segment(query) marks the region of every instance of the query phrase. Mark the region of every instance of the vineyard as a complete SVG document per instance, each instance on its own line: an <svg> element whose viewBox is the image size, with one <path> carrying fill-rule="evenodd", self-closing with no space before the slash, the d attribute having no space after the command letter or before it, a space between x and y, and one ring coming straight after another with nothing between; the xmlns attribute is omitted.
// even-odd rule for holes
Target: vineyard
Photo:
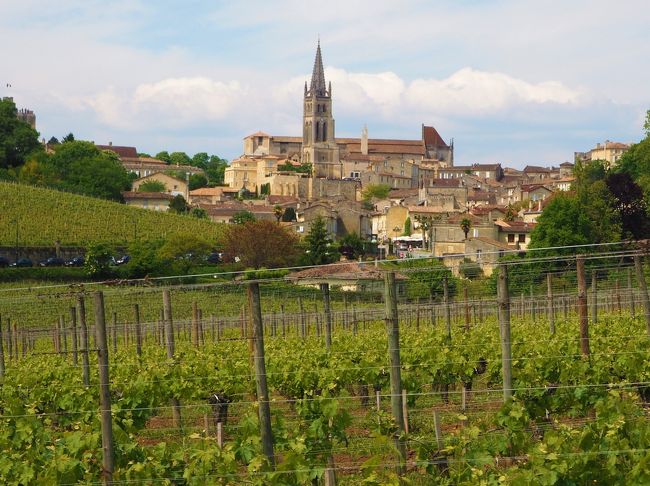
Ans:
<svg viewBox="0 0 650 486"><path fill-rule="evenodd" d="M139 238L154 239L176 235L197 234L213 240L220 236L222 227L211 221L152 211L94 198L29 186L0 182L0 245L51 246L58 240L62 245L79 246L95 243L105 243L123 245Z"/></svg>
<svg viewBox="0 0 650 486"><path fill-rule="evenodd" d="M415 299L398 284L412 277L408 270L384 273L383 292L343 292L324 283L302 288L276 279L260 281L217 281L209 284L169 285L162 281L134 287L82 286L0 291L1 432L0 481L4 484L307 484L311 485L458 484L650 484L650 306L642 255L623 249L586 257L561 257L546 266L522 270L515 261L498 267L497 293L452 292L436 266L431 268L430 280L439 280L443 293ZM526 271L531 284L524 293L514 283Z"/></svg>

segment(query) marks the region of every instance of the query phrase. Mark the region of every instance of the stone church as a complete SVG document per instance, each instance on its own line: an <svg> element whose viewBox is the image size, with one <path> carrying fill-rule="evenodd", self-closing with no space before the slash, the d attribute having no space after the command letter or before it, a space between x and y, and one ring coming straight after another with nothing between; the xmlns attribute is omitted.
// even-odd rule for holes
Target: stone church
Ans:
<svg viewBox="0 0 650 486"><path fill-rule="evenodd" d="M421 138L411 140L389 139L369 139L367 127L363 127L360 138L336 138L333 111L333 95L331 82L326 82L321 50L320 41L317 46L311 79L304 87L302 136L276 136L261 132L254 133L244 138L243 155L232 161L225 174L225 182L232 188L259 191L262 185L269 185L271 194L303 196L307 182L300 179L311 178L310 188L315 180L330 181L355 181L363 184L387 184L394 189L419 188L424 180L437 177L438 169L453 166L453 141L445 142L434 127L422 125ZM311 174L301 175L278 170L288 165L297 166L311 164Z"/></svg>

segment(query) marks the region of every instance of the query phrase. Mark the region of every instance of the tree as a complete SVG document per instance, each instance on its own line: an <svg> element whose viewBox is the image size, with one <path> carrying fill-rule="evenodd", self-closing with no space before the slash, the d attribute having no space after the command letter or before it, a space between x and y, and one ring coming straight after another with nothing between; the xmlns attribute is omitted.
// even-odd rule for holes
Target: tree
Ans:
<svg viewBox="0 0 650 486"><path fill-rule="evenodd" d="M312 221L309 232L305 238L307 245L307 252L306 259L310 265L319 265L331 263L336 261L337 253L332 246L332 241L329 236L325 219L319 215Z"/></svg>
<svg viewBox="0 0 650 486"><path fill-rule="evenodd" d="M158 251L158 257L171 263L176 269L186 275L188 271L193 265L202 263L213 247L208 241L196 235L182 235L176 234L165 241Z"/></svg>
<svg viewBox="0 0 650 486"><path fill-rule="evenodd" d="M293 172L307 174L311 174L312 170L312 164L308 163L303 163L299 165L294 165L290 163L278 165L277 170L284 172Z"/></svg>
<svg viewBox="0 0 650 486"><path fill-rule="evenodd" d="M169 153L166 151L161 151L155 155L155 159L157 159L169 164L171 163L171 159Z"/></svg>
<svg viewBox="0 0 650 486"><path fill-rule="evenodd" d="M58 139L54 136L53 136L48 140L47 144L50 145L59 145L60 143Z"/></svg>
<svg viewBox="0 0 650 486"><path fill-rule="evenodd" d="M412 232L412 226L410 217L407 217L404 223L403 237L404 236L411 236Z"/></svg>
<svg viewBox="0 0 650 486"><path fill-rule="evenodd" d="M282 206L276 204L274 207L274 216L275 216L278 223L278 225L284 213L284 208L282 208Z"/></svg>
<svg viewBox="0 0 650 486"><path fill-rule="evenodd" d="M112 274L110 266L113 258L113 250L108 244L97 244L88 247L85 257L84 267L89 277L94 278L104 278L108 277Z"/></svg>
<svg viewBox="0 0 650 486"><path fill-rule="evenodd" d="M142 240L132 241L128 246L128 253L131 257L125 268L129 278L142 278L148 276L160 275L162 270L165 266L158 254L164 243L164 240L154 240L152 241Z"/></svg>
<svg viewBox="0 0 650 486"><path fill-rule="evenodd" d="M191 160L190 165L194 166L199 168L206 169L210 159L209 155L205 152L201 152L194 155Z"/></svg>
<svg viewBox="0 0 650 486"><path fill-rule="evenodd" d="M415 219L418 223L422 234L423 247L425 250L429 248L428 244L428 240L427 236L432 227L433 222L433 218L430 216L415 215Z"/></svg>
<svg viewBox="0 0 650 486"><path fill-rule="evenodd" d="M467 240L468 234L472 225L472 221L468 218L463 218L460 223L461 228L464 233L465 240Z"/></svg>
<svg viewBox="0 0 650 486"><path fill-rule="evenodd" d="M17 111L14 102L10 99L0 99L0 169L7 169L20 166L24 164L30 154L42 150L41 146L38 139L38 132L32 128L29 124L17 118Z"/></svg>
<svg viewBox="0 0 650 486"><path fill-rule="evenodd" d="M339 253L350 260L355 260L360 257L363 257L366 253L366 243L360 236L355 233L349 233L339 240Z"/></svg>
<svg viewBox="0 0 650 486"><path fill-rule="evenodd" d="M172 198L169 204L169 211L173 213L180 214L185 214L189 211L189 207L185 199L182 195L178 194Z"/></svg>
<svg viewBox="0 0 650 486"><path fill-rule="evenodd" d="M170 164L175 165L190 165L191 161L190 157L184 152L172 152L169 157L170 159Z"/></svg>
<svg viewBox="0 0 650 486"><path fill-rule="evenodd" d="M235 213L232 218L232 222L237 225L242 225L246 223L256 221L256 218L252 212L246 210L242 210Z"/></svg>
<svg viewBox="0 0 650 486"><path fill-rule="evenodd" d="M388 195L390 191L390 186L386 184L371 184L366 187L363 191L362 196L364 200L381 199L385 199Z"/></svg>
<svg viewBox="0 0 650 486"><path fill-rule="evenodd" d="M623 238L631 238L636 240L650 238L650 219L648 216L648 206L644 198L643 192L640 186L634 182L630 174L623 172L609 174L605 182L609 191L612 195L614 199L614 205L620 217L622 234Z"/></svg>
<svg viewBox="0 0 650 486"><path fill-rule="evenodd" d="M75 142L75 138L72 132L70 132L62 138L61 143Z"/></svg>
<svg viewBox="0 0 650 486"><path fill-rule="evenodd" d="M238 259L247 267L258 269L263 267L268 268L273 268L291 266L295 263L299 255L298 238L295 233L288 231L271 221L262 220L258 221L249 221L243 224L228 226L224 235L223 241L224 259L228 261L234 261Z"/></svg>
<svg viewBox="0 0 650 486"><path fill-rule="evenodd" d="M149 180L139 185L138 192L157 193L162 193L166 191L166 187L164 183L160 181L154 180Z"/></svg>
<svg viewBox="0 0 650 486"><path fill-rule="evenodd" d="M648 110L647 109L643 127L646 138L650 138L650 110Z"/></svg>
<svg viewBox="0 0 650 486"><path fill-rule="evenodd" d="M101 151L92 142L78 141L68 141L56 147L53 154L45 157L42 163L51 166L47 169L56 172L56 180L50 184L58 189L100 198L118 201L123 201L121 192L131 189L131 182L128 174L115 153L108 151Z"/></svg>
<svg viewBox="0 0 650 486"><path fill-rule="evenodd" d="M447 278L448 287L450 297L455 294L457 286L457 279L453 277L451 270L445 266L442 262L436 259L413 259L400 261L396 263L397 271L404 270L404 273L408 278L406 286L408 295L412 298L425 297L442 298L444 291L444 278Z"/></svg>
<svg viewBox="0 0 650 486"><path fill-rule="evenodd" d="M227 161L218 157L219 156L211 155L206 167L204 169L210 185L216 185L223 184L224 178L225 170L228 165Z"/></svg>
<svg viewBox="0 0 650 486"><path fill-rule="evenodd" d="M190 211L190 216L200 219L208 219L208 214L206 210L202 208L198 207L193 207Z"/></svg>
<svg viewBox="0 0 650 486"><path fill-rule="evenodd" d="M191 174L189 180L189 190L193 190L208 186L208 181L206 177L202 174Z"/></svg>
<svg viewBox="0 0 650 486"><path fill-rule="evenodd" d="M289 222L296 221L296 213L294 208L292 207L287 207L284 211L283 215L282 216L281 221L285 222Z"/></svg>

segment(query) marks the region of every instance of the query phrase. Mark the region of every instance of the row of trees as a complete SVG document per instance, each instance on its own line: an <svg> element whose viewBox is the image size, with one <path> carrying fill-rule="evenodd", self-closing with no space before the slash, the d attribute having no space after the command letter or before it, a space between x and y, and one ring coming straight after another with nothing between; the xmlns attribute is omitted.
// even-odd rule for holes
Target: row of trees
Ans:
<svg viewBox="0 0 650 486"><path fill-rule="evenodd" d="M616 166L609 168L606 162L598 160L584 163L577 160L574 171L576 179L572 192L555 194L545 208L531 236L531 248L550 248L564 246L602 243L625 240L637 240L650 238L650 111L648 111L646 122L646 137L626 151Z"/></svg>

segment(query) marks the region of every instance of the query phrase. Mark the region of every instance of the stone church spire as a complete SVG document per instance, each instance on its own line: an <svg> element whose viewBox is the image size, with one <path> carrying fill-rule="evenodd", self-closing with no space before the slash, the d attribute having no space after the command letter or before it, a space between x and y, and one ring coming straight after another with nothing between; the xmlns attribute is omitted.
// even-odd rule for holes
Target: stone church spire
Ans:
<svg viewBox="0 0 650 486"><path fill-rule="evenodd" d="M320 41L318 41L317 49L314 64L311 81L310 89L311 93L317 96L326 96L327 92L323 65L322 61L322 57L320 45Z"/></svg>

